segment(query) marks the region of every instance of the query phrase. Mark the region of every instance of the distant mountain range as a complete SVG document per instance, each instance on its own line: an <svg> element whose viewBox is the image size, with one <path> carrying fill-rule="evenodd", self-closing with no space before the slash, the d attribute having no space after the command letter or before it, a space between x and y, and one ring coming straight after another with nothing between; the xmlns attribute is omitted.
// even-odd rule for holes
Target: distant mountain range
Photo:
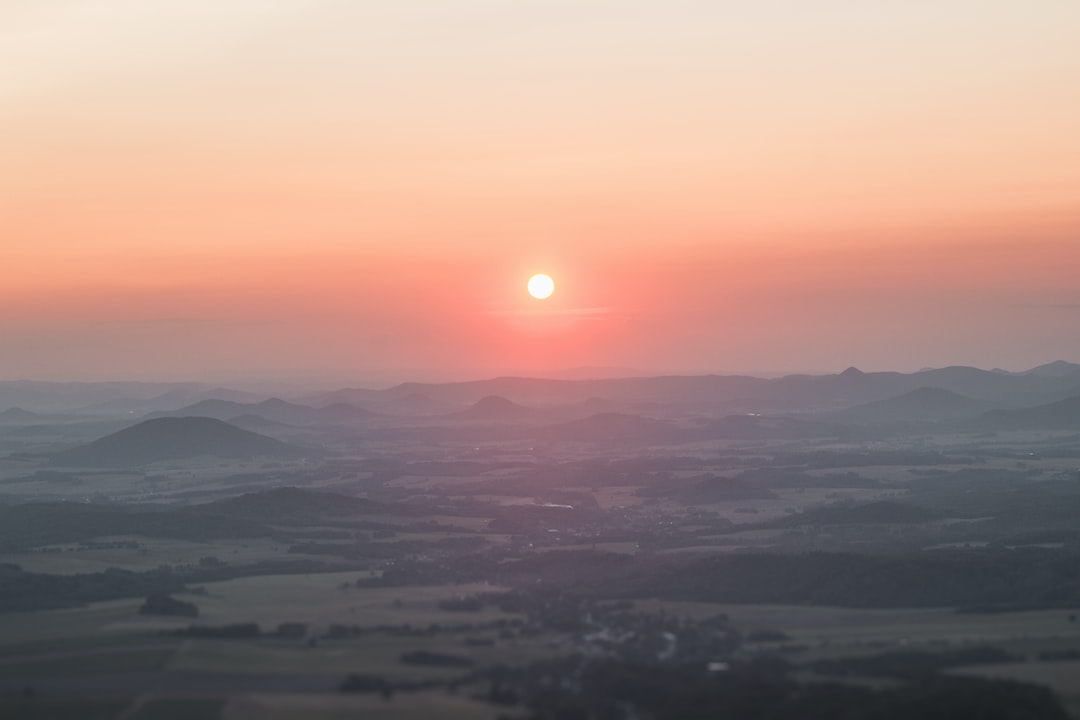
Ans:
<svg viewBox="0 0 1080 720"><path fill-rule="evenodd" d="M52 461L54 465L73 467L131 467L165 461L173 461L204 457L243 459L260 457L297 458L313 455L315 451L288 444L266 436L245 430L216 419L207 417L186 417L182 418L159 418L144 421L86 444L54 455Z"/></svg>
<svg viewBox="0 0 1080 720"><path fill-rule="evenodd" d="M1074 377L1080 374L1080 365L1059 360L1053 362L1038 366L1021 374L1043 377L1059 378L1064 377Z"/></svg>
<svg viewBox="0 0 1080 720"><path fill-rule="evenodd" d="M428 440L483 438L601 443L674 444L693 442L840 437L877 437L898 422L917 426L929 423L947 423L951 432L987 432L1029 430L1080 430L1080 395L1031 407L984 410L985 403L942 388L922 387L891 398L822 413L740 413L669 416L618 412L583 413L588 404L573 405L578 415L568 416L559 409L531 409L499 396L483 397L466 410L425 420L384 418L389 424L362 425L362 432L378 438L422 437ZM52 464L63 467L128 467L205 457L236 459L262 457L293 458L322 456L318 450L292 445L251 430L284 426L259 414L249 413L235 417L249 430L209 416L154 417L73 449L52 455ZM338 413L347 418L354 418L357 408L332 406L319 410L274 399L254 405L265 412L294 420L331 417ZM199 405L225 413L236 412L235 402L212 401Z"/></svg>
<svg viewBox="0 0 1080 720"><path fill-rule="evenodd" d="M459 420L487 422L498 421L517 421L536 417L537 412L498 395L491 395L482 398L466 410L450 414L447 418Z"/></svg>
<svg viewBox="0 0 1080 720"><path fill-rule="evenodd" d="M983 408L1017 408L1051 403L1080 394L1080 365L1059 360L1019 373L959 366L908 373L863 372L855 368L829 375L793 375L777 378L725 375L630 377L604 377L585 379L508 377L453 383L405 383L383 390L352 388L269 399L240 391L190 383L80 383L0 382L0 408L22 407L26 412L139 416L203 416L226 420L248 415L291 425L313 425L360 421L373 414L425 417L465 412L481 417L499 415L491 399L477 409L472 407L486 398L497 397L524 408L542 410L580 406L587 401L597 404L591 411L635 412L651 405L668 406L712 415L829 412L915 395L894 405L895 412L918 415L938 403L946 413L965 414L964 402L954 397L929 398L927 388L981 403ZM585 408L567 415L581 417ZM863 411L877 412L872 406Z"/></svg>
<svg viewBox="0 0 1080 720"><path fill-rule="evenodd" d="M858 420L877 422L904 421L954 421L956 429L990 431L1041 430L1080 430L1080 394L1053 402L1028 407L987 409L987 404L940 388L921 388L901 396L860 405L829 415L840 422Z"/></svg>
<svg viewBox="0 0 1080 720"><path fill-rule="evenodd" d="M968 367L950 367L907 374L891 372L864 373L853 367L834 375L793 375L771 379L742 376L671 376L578 380L508 377L466 382L434 384L405 383L386 390L342 390L308 397L307 403L348 402L392 412L396 402L422 396L431 406L446 405L468 406L492 395L528 407L549 407L579 403L588 398L600 398L609 402L674 405L711 412L806 412L836 410L894 398L925 388L935 388L982 403L986 407L1016 407L1051 402L1080 392L1080 365L1060 362L1042 366L1023 373L1004 373Z"/></svg>

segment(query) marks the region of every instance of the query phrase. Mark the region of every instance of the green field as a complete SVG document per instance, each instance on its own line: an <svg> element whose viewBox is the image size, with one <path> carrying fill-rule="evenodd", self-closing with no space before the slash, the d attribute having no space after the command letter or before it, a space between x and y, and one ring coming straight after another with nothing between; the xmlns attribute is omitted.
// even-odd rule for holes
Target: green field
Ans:
<svg viewBox="0 0 1080 720"><path fill-rule="evenodd" d="M96 603L86 607L35 612L0 613L0 653L7 646L25 646L34 645L51 646L89 640L91 644L110 641L112 634L105 629L130 621L135 617L142 600L131 599Z"/></svg>
<svg viewBox="0 0 1080 720"><path fill-rule="evenodd" d="M178 671L199 671L280 674L345 675L349 673L384 675L391 678L413 681L454 678L463 674L462 668L404 665L399 661L402 653L423 650L470 657L480 666L514 662L525 662L552 654L557 647L549 647L548 642L520 640L501 641L490 647L467 647L465 637L480 636L493 637L490 633L459 634L446 633L431 637L402 637L378 633L340 641L320 641L316 647L309 647L306 643L272 640L238 641L194 640L183 643L169 661L168 669Z"/></svg>
<svg viewBox="0 0 1080 720"><path fill-rule="evenodd" d="M198 605L200 614L195 623L206 626L256 621L264 631L273 631L279 623L298 622L307 623L311 632L321 634L332 624L368 626L409 624L415 627L426 627L434 623L451 624L488 622L509 616L492 608L466 613L440 610L436 605L439 600L501 589L485 584L431 587L339 589L344 582L353 583L368 573L353 571L338 573L250 577L205 584L206 594L180 596ZM156 635L159 630L187 627L192 619L138 615L141 598L97 603L85 607L59 610L0 614L0 646L95 638L101 640L128 634Z"/></svg>
<svg viewBox="0 0 1080 720"><path fill-rule="evenodd" d="M430 587L388 588L358 588L340 589L341 584L369 576L364 572L351 571L339 573L250 577L205 584L207 595L186 597L198 605L200 612L198 623L213 625L243 622L257 622L267 631L284 622L306 622L313 630L322 631L334 623L366 626L411 624L419 628L435 623L485 622L508 616L496 610L488 609L474 613L446 612L435 607L438 600L500 589L486 584Z"/></svg>

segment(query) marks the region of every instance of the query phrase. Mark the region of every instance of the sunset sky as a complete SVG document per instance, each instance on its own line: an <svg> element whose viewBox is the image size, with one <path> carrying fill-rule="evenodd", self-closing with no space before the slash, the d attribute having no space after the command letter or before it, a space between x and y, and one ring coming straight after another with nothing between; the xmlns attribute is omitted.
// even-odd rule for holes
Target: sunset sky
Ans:
<svg viewBox="0 0 1080 720"><path fill-rule="evenodd" d="M1075 0L652 0L3 0L0 11L0 379L165 379L320 378L371 384L616 365L648 372L761 372L900 369L960 364L1017 369L1060 358L1080 362L1080 3ZM550 273L558 287L549 300L530 299L525 282L535 272Z"/></svg>

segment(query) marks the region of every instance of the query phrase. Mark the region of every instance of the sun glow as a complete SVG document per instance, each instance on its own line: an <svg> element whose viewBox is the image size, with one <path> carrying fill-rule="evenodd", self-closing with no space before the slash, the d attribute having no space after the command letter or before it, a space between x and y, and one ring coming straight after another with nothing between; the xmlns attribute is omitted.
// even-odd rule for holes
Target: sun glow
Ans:
<svg viewBox="0 0 1080 720"><path fill-rule="evenodd" d="M555 288L554 280L548 275L540 273L533 276L529 279L527 287L529 293L533 298L540 299L545 299L551 296Z"/></svg>

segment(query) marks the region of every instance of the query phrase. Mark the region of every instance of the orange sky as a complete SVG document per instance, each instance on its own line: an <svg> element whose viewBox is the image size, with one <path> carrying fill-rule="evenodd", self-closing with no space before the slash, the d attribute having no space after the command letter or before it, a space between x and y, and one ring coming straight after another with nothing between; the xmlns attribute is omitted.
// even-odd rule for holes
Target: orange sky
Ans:
<svg viewBox="0 0 1080 720"><path fill-rule="evenodd" d="M0 377L233 379L285 375L377 382L601 365L694 372L902 369L958 363L1015 368L1080 356L1080 52L1080 5L1070 0L983 0L898 3L856 1L402 0L391 3L297 0L7 0L0 10ZM557 295L542 304L525 296L525 280L539 270L556 277Z"/></svg>

